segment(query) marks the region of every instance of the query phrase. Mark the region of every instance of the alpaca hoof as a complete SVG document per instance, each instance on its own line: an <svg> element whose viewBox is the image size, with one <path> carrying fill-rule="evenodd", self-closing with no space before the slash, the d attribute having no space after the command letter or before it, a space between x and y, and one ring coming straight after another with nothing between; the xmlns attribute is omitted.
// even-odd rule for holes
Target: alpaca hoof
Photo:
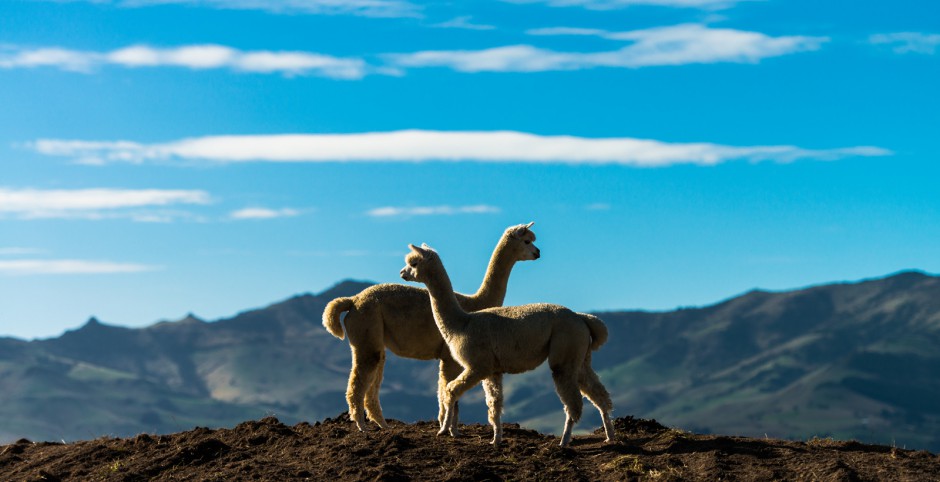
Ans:
<svg viewBox="0 0 940 482"><path fill-rule="evenodd" d="M455 427L453 428L452 428L448 431L449 433L452 437L456 437L460 436L460 431Z"/></svg>
<svg viewBox="0 0 940 482"><path fill-rule="evenodd" d="M364 421L355 420L357 421L355 421L358 431L363 432L367 432L372 430L372 428L369 424Z"/></svg>
<svg viewBox="0 0 940 482"><path fill-rule="evenodd" d="M442 428L442 429L438 431L436 435L439 436L441 436L446 434L449 432L445 429L447 428Z"/></svg>

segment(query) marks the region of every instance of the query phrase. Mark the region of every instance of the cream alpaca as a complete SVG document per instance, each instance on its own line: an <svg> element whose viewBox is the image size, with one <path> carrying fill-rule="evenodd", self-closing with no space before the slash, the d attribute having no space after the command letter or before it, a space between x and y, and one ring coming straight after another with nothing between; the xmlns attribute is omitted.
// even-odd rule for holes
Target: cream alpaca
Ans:
<svg viewBox="0 0 940 482"><path fill-rule="evenodd" d="M330 333L341 340L348 334L352 355L352 367L346 395L351 417L362 431L367 429L363 407L369 419L383 428L387 427L379 401L379 390L383 376L386 348L398 356L426 360L441 359L438 388L439 421L443 423L445 413L441 395L444 387L461 373L462 367L454 361L435 324L426 290L410 286L395 284L381 284L367 288L355 296L334 299L327 305L323 314L323 324ZM483 281L478 291L472 295L455 294L458 302L464 310L473 311L501 305L505 297L510 272L517 261L538 259L541 251L534 245L535 235L529 228L535 223L507 227L493 252ZM339 316L343 312L348 312L342 323Z"/></svg>
<svg viewBox="0 0 940 482"><path fill-rule="evenodd" d="M504 373L519 373L532 370L548 360L559 396L565 408L566 421L560 443L564 447L570 442L572 427L581 417L583 405L582 393L600 410L608 442L615 435L609 414L612 409L611 397L591 367L591 351L599 348L608 338L607 328L601 320L591 315L576 313L559 305L539 304L492 308L472 313L463 310L454 296L450 280L437 253L425 245L420 248L410 245L412 251L406 257L406 265L400 272L404 280L424 283L427 287L436 324L454 358L463 368L463 372L447 385L443 393L445 416L439 435L455 427L454 406L461 395L482 380L488 407L488 418L494 429L492 444L498 445L502 439L501 415L503 402L502 377Z"/></svg>

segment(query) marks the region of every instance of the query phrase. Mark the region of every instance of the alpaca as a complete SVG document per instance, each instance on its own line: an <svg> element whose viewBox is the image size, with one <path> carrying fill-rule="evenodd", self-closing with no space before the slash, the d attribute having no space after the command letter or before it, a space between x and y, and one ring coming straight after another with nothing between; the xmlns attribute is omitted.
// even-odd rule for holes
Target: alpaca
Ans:
<svg viewBox="0 0 940 482"><path fill-rule="evenodd" d="M504 373L519 373L532 370L548 360L558 394L564 406L566 419L559 446L566 447L570 441L573 426L580 418L583 406L582 393L596 406L602 416L607 442L613 437L614 431L609 414L613 407L610 396L591 366L591 351L596 350L607 340L607 328L600 319L591 315L576 313L562 306L542 303L508 307L496 307L470 313L461 308L453 292L451 282L437 253L425 244L420 248L410 245L411 252L405 257L406 265L400 272L402 279L424 283L427 287L436 324L453 357L463 368L462 373L444 388L445 419L437 435L442 435L457 423L453 409L460 396L479 382L483 382L488 409L488 419L494 430L493 445L498 446L502 438L501 415L503 402L502 377Z"/></svg>
<svg viewBox="0 0 940 482"><path fill-rule="evenodd" d="M425 360L440 359L440 366L438 386L439 422L443 423L445 412L441 394L448 383L459 375L462 369L453 359L436 326L426 290L410 286L397 284L381 284L367 288L355 296L336 298L327 305L323 314L323 325L334 336L342 340L348 333L352 357L352 366L346 395L350 415L360 431L367 431L363 406L369 419L381 428L387 427L379 401L379 390L383 376L386 348L398 356ZM464 310L473 311L501 305L505 297L510 273L516 261L533 260L540 258L540 250L534 245L535 235L530 229L534 223L509 227L505 230L492 254L484 279L478 291L472 295L454 294ZM341 324L340 315L344 312L348 312Z"/></svg>

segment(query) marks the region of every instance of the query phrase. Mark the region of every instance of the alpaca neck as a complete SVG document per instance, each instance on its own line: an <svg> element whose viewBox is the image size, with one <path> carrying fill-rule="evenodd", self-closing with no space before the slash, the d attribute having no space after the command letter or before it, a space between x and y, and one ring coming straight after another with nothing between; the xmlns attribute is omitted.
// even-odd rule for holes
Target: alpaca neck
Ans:
<svg viewBox="0 0 940 482"><path fill-rule="evenodd" d="M430 295L433 314L438 327L445 339L466 324L466 313L459 305L450 280L442 264L439 264L438 269L425 283Z"/></svg>
<svg viewBox="0 0 940 482"><path fill-rule="evenodd" d="M509 277L516 260L507 255L503 248L504 248L507 242L504 237L497 246L492 255L483 281L480 287L472 297L483 306L500 306L502 305L506 295Z"/></svg>

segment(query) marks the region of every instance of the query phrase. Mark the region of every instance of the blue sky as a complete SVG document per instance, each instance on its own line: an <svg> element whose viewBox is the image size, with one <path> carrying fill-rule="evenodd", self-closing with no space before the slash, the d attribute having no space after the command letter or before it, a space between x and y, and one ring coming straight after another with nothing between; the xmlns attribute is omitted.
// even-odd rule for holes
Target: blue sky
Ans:
<svg viewBox="0 0 940 482"><path fill-rule="evenodd" d="M509 225L533 221L543 258L515 267L506 303L555 302L580 310L660 309L709 304L754 288L785 289L825 282L881 276L908 268L940 273L940 206L937 128L940 123L940 4L931 1L841 2L790 0L561 0L438 2L395 0L8 0L0 5L0 335L28 338L55 336L95 315L108 324L142 326L191 313L212 320L304 292L318 292L345 278L397 282L407 243L428 243L439 251L459 291L475 291L499 235Z"/></svg>

